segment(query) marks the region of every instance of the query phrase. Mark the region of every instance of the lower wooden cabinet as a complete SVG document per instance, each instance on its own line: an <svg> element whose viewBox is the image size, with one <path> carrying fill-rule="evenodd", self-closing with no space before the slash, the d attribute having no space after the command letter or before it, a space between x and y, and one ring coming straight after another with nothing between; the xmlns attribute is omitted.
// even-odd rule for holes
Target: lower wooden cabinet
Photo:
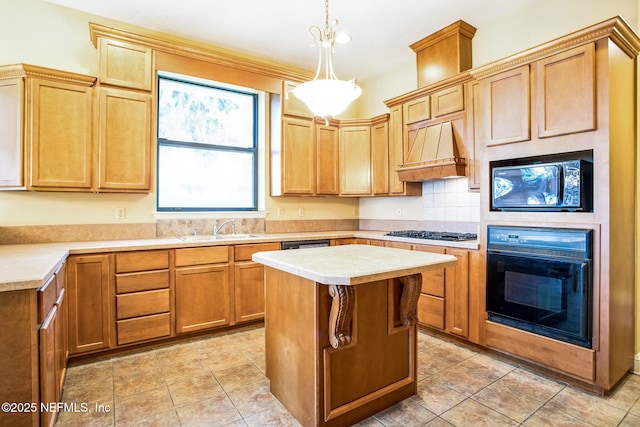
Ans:
<svg viewBox="0 0 640 427"><path fill-rule="evenodd" d="M230 268L228 264L177 268L175 273L176 301L176 333L190 332L227 325L231 323L230 308Z"/></svg>
<svg viewBox="0 0 640 427"><path fill-rule="evenodd" d="M175 249L175 328L177 334L202 330L231 324L231 268L230 263L233 247L227 246L214 246L210 247Z"/></svg>
<svg viewBox="0 0 640 427"><path fill-rule="evenodd" d="M253 254L259 252L280 250L280 243L261 243L255 244L236 245L234 253L234 293L235 323L239 323L263 319L265 310L264 266L251 260Z"/></svg>
<svg viewBox="0 0 640 427"><path fill-rule="evenodd" d="M106 254L71 256L67 263L68 315L69 343L69 354L73 355L97 351L109 348L111 344L111 301L110 286L111 280L110 271L110 256Z"/></svg>
<svg viewBox="0 0 640 427"><path fill-rule="evenodd" d="M444 253L456 256L458 263L455 267L430 271L423 274L422 290L418 304L418 318L420 324L438 329L465 338L469 338L470 288L470 251L466 249L452 248L424 245L413 245L413 250L438 253Z"/></svg>
<svg viewBox="0 0 640 427"><path fill-rule="evenodd" d="M116 329L117 345L122 345L166 337L171 335L171 314L170 264L171 250L151 250L120 253L116 254L114 263L115 275L115 297Z"/></svg>
<svg viewBox="0 0 640 427"><path fill-rule="evenodd" d="M438 269L422 273L422 284L421 293L418 304L418 318L420 323L426 325L442 330L445 330L445 269ZM414 250L444 254L445 248L436 246L415 245Z"/></svg>

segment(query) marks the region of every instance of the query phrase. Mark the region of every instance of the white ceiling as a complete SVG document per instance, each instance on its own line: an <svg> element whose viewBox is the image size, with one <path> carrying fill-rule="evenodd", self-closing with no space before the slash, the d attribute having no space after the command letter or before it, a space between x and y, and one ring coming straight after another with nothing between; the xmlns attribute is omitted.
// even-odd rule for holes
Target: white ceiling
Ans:
<svg viewBox="0 0 640 427"><path fill-rule="evenodd" d="M317 49L309 47L313 41L307 30L311 25L324 26L324 0L79 0L46 0L54 3L112 19L163 32L174 34L283 63L314 72L317 64ZM346 79L354 78L362 80L401 66L416 59L409 45L460 19L480 29L503 16L525 6L535 0L329 0L329 20L339 19L338 31L348 33L352 38L351 43L336 46L335 71L339 78Z"/></svg>

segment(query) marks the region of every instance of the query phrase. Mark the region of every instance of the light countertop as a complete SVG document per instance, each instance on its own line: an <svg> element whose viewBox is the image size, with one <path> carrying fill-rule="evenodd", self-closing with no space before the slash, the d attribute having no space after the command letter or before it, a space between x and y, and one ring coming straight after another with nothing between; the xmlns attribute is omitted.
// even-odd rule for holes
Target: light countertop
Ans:
<svg viewBox="0 0 640 427"><path fill-rule="evenodd" d="M364 245L345 245L282 251L259 252L253 255L252 259L267 266L287 272L313 281L328 285L353 285L419 273L433 269L452 266L458 263L456 256L449 255L384 247Z"/></svg>
<svg viewBox="0 0 640 427"><path fill-rule="evenodd" d="M336 231L266 234L249 237L239 237L228 236L220 240L208 240L184 241L176 237L150 239L103 241L47 243L14 245L0 245L0 292L27 289L40 288L45 282L70 255L115 252L139 250L169 249L218 245L232 245L318 239L359 238L373 238L381 240L471 249L478 249L477 241L453 242L403 238L384 236L384 231L355 230L357 231Z"/></svg>

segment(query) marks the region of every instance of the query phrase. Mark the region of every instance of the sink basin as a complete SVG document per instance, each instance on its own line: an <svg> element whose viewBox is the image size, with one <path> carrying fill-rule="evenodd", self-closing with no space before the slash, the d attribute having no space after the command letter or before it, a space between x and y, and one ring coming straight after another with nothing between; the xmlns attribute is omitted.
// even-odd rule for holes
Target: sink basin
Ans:
<svg viewBox="0 0 640 427"><path fill-rule="evenodd" d="M258 238L263 237L256 234L227 234L225 235L216 235L218 236L210 235L193 235L178 237L181 240L187 242L206 241L229 240L239 239Z"/></svg>

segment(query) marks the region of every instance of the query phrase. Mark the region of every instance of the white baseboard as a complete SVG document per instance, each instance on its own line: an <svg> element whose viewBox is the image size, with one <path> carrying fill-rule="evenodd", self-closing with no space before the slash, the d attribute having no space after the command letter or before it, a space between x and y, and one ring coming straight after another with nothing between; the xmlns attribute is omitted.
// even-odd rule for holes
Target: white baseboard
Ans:
<svg viewBox="0 0 640 427"><path fill-rule="evenodd" d="M634 360L634 364L633 373L637 375L640 375L640 353L639 353L635 355Z"/></svg>

